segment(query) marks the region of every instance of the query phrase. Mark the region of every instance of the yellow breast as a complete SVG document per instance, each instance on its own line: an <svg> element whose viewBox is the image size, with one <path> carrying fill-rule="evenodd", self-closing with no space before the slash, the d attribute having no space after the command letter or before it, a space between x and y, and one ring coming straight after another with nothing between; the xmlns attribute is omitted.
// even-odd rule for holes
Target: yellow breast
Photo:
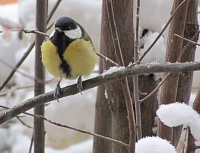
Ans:
<svg viewBox="0 0 200 153"><path fill-rule="evenodd" d="M54 45L53 44L48 38L42 45L41 47L42 61L45 67L49 72L50 73L54 76L57 77L65 77L65 75L60 67L61 61L59 55L58 55L56 46Z"/></svg>
<svg viewBox="0 0 200 153"><path fill-rule="evenodd" d="M97 56L95 52L92 44L90 41L86 41L82 39L78 39L69 44L69 45L66 49L63 55L64 59L65 60L66 60L70 67L70 78L74 79L80 76L87 76L91 74L93 70L97 60ZM48 39L47 41L43 43L41 47L42 57L42 61L45 67L53 76L58 77L66 77L66 74L65 74L60 66L62 61L60 59L59 55L58 55L56 46Z"/></svg>
<svg viewBox="0 0 200 153"><path fill-rule="evenodd" d="M80 76L87 76L91 74L93 70L97 60L97 56L95 52L92 44L90 41L86 41L83 39L78 39L69 44L64 54L64 58L68 63L70 65L71 71L71 78L76 78Z"/></svg>

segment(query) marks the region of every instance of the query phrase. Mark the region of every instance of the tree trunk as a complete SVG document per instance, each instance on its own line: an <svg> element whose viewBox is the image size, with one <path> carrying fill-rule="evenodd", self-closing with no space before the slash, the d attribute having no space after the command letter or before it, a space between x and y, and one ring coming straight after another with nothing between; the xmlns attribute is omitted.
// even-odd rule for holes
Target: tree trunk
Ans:
<svg viewBox="0 0 200 153"><path fill-rule="evenodd" d="M94 131L95 133L103 135L103 136L112 137L111 132L112 118L110 108L109 110L108 100L106 96L105 86L103 85L102 85L98 87L97 92L97 97L95 111L95 124ZM111 143L108 141L94 137L93 146L93 153L102 153L106 152L110 153L111 151ZM102 66L104 62L100 59L99 73L102 73L103 71L103 70ZM101 45L101 49L104 50L104 46Z"/></svg>
<svg viewBox="0 0 200 153"><path fill-rule="evenodd" d="M156 126L154 124L155 120L156 112L158 105L157 94L154 94L148 99L142 103L141 104L141 112L142 130L142 135L143 137L148 136L157 135L153 132L152 128ZM158 84L159 81L155 81L153 77L154 77L153 74L149 74L151 75L143 75L139 76L139 90L143 93L148 93L148 94L153 90L155 89ZM142 99L146 97L146 95L140 95L140 99Z"/></svg>
<svg viewBox="0 0 200 153"><path fill-rule="evenodd" d="M169 28L169 32L167 44L166 58L165 61L168 62L176 62L178 57L179 56L182 49L183 41L183 40L174 36L174 34L177 34L181 36L184 36L185 25L186 21L188 6L189 0L188 0L184 2L184 3L178 10L177 14L175 16L172 20ZM172 103L176 101L176 97L179 79L179 74L171 73L170 74L170 75L166 81L164 83L161 90L161 94L159 103L162 104L167 104ZM166 139L172 142L173 138L173 128L170 128L166 126L161 122L159 120L158 124L158 128L157 135L161 137ZM174 0L173 9L172 7L172 12L180 5L183 0Z"/></svg>
<svg viewBox="0 0 200 153"><path fill-rule="evenodd" d="M34 118L34 152L37 153L44 153L45 143L45 137L44 120L40 119ZM36 37L35 44L36 44L35 49L36 47L35 56L35 78L37 78L41 80L44 80L45 75L44 74L43 65L41 61L41 51L40 47L42 43L44 40L45 36L37 34L36 33ZM44 1L38 0L37 0L36 11L36 27L39 31L44 32L46 32L46 26L47 8L47 0L42 0ZM35 82L34 91L34 95L36 96L44 93L45 88L43 83L41 83ZM34 114L44 116L44 104L34 108Z"/></svg>
<svg viewBox="0 0 200 153"><path fill-rule="evenodd" d="M189 3L187 16L185 29L184 34L184 38L186 38L190 40L193 38L198 31L198 20L197 22L198 5L197 0L190 0ZM187 104L189 103L189 100L191 89L193 74L193 72L192 71L190 72L185 72L180 74L179 79L177 94L177 97L176 101L181 102L183 102ZM181 59L181 62L189 62L194 61L194 57L196 48L196 45L191 43L190 44L185 51ZM182 130L182 126L180 127L178 127L174 128L174 145L176 146L180 137L180 135ZM183 49L189 42L187 41L183 41ZM197 36L193 41L197 42L198 38Z"/></svg>
<svg viewBox="0 0 200 153"><path fill-rule="evenodd" d="M122 88L121 81L116 81L118 82L110 83L105 85L105 92L103 87L98 87L98 97L96 105L95 130L96 133L100 133L103 135L107 135L112 134L112 138L122 141L129 144L129 129L127 115L126 106ZM103 0L102 17L102 27L101 38L101 53L114 61L118 61L115 53L115 49L113 43L112 35L111 31L114 29L110 29L110 19L108 16L108 8L113 8L113 13L115 17L115 23L118 31L118 35L122 53L123 58L125 65L128 65L132 60L134 47L133 42L133 5L132 1L123 1L119 0L113 1L107 0ZM106 142L100 143L100 140L97 141L97 138L95 138L93 151L96 153L108 152L119 153L124 153L128 152L127 148L126 148L114 143L113 142L111 151L109 144L105 144ZM101 64L103 70L107 70L113 65L108 62L103 60ZM107 93L108 102L109 106L109 110L105 98L105 93ZM102 105L106 109L100 108ZM109 111L111 112L111 116L109 116ZM105 125L99 125L103 123ZM132 79L129 80L132 82ZM132 83L129 84L132 85Z"/></svg>

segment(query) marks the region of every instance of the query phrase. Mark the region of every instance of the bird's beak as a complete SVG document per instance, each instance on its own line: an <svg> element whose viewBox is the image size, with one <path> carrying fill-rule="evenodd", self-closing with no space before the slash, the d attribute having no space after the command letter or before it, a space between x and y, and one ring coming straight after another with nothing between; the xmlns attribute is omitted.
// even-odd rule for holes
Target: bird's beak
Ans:
<svg viewBox="0 0 200 153"><path fill-rule="evenodd" d="M55 31L59 33L63 32L58 26L57 28L56 26Z"/></svg>

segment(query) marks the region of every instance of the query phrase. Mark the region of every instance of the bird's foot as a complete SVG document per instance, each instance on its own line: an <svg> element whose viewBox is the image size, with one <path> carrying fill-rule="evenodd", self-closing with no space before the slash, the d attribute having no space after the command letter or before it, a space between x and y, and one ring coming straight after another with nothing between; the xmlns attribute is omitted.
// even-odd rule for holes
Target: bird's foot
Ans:
<svg viewBox="0 0 200 153"><path fill-rule="evenodd" d="M59 103L59 100L58 100L61 96L61 91L60 84L61 80L57 83L56 88L54 92L54 97Z"/></svg>
<svg viewBox="0 0 200 153"><path fill-rule="evenodd" d="M82 88L83 90L82 82L82 78L81 75L78 79L77 83L77 87L78 91L81 93L82 96Z"/></svg>

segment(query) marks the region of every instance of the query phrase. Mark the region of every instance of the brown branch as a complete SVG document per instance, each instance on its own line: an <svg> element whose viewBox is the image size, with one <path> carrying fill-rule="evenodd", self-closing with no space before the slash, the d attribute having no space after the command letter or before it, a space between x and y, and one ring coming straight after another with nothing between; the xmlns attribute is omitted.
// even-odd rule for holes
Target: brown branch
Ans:
<svg viewBox="0 0 200 153"><path fill-rule="evenodd" d="M131 77L134 75L138 75L152 73L172 72L176 73L190 71L195 71L200 70L200 63L198 62L189 62L185 63L179 63L159 64L147 64L133 65L112 73L111 74L103 75L103 74L98 76L94 78L83 81L83 87L82 91L88 90L88 89L111 82L124 79L124 78ZM53 91L46 93L27 100L11 108L0 114L0 124L30 109L45 103L55 100L54 97L54 91ZM73 85L67 86L61 89L61 91L60 98L72 95L79 93L78 89L77 91L77 86L78 85L74 84Z"/></svg>
<svg viewBox="0 0 200 153"><path fill-rule="evenodd" d="M48 37L49 37L49 35L40 31L36 30L32 30L20 29L22 30L18 30L23 32L26 33L32 33L42 35Z"/></svg>
<svg viewBox="0 0 200 153"><path fill-rule="evenodd" d="M135 104L135 108L136 122L136 126L137 140L141 139L142 137L142 131L141 114L141 106L139 100L138 82L138 75L134 75L136 76L133 76L133 100ZM136 21L136 34L135 38L136 38L134 46L135 47L134 52L134 62L137 62L139 58L138 53L138 49L139 33L139 21L140 5L140 0L137 0L137 4Z"/></svg>
<svg viewBox="0 0 200 153"><path fill-rule="evenodd" d="M98 52L96 52L97 55L102 58L106 61L108 61L112 64L116 66L120 66L118 64L109 58Z"/></svg>
<svg viewBox="0 0 200 153"><path fill-rule="evenodd" d="M200 46L200 44L196 42L189 39L183 37L177 34L174 34L174 36L178 37L184 40L189 42L198 46ZM198 35L200 31L198 31L197 33ZM195 39L197 37L195 34Z"/></svg>

